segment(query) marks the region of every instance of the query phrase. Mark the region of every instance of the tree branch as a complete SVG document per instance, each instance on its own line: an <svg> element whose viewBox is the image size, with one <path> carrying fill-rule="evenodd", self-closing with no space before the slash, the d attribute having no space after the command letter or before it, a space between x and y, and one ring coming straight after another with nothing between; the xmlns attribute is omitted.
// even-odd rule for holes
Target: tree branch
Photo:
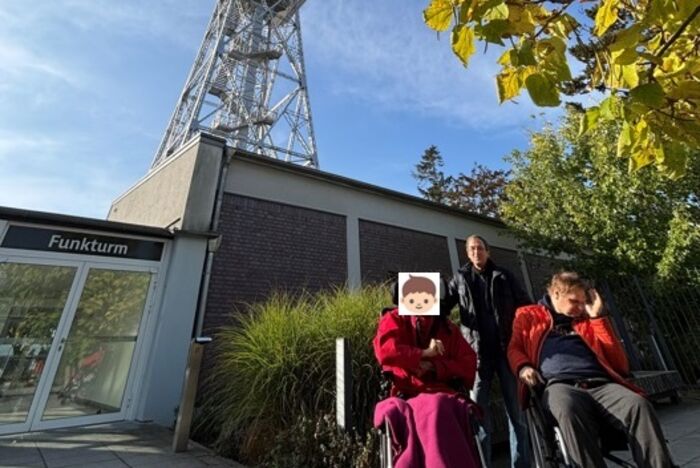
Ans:
<svg viewBox="0 0 700 468"><path fill-rule="evenodd" d="M669 38L657 52L654 56L659 60L668 49L680 36L683 32L690 24L700 12L700 6L695 8L695 9L681 25L677 31ZM651 81L653 77L653 73L657 65L656 63L652 63L650 67L647 75Z"/></svg>
<svg viewBox="0 0 700 468"><path fill-rule="evenodd" d="M574 0L566 0L561 2L564 6L555 12L548 18L546 22L541 28L535 35L532 39L536 39L550 24L552 22L556 19L561 16L566 9L573 4Z"/></svg>

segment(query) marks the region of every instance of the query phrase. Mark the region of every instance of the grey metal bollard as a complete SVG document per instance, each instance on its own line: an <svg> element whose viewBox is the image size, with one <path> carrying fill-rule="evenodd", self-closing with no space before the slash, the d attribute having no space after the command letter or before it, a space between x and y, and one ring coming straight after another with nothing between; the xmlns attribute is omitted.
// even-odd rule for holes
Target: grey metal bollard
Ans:
<svg viewBox="0 0 700 468"><path fill-rule="evenodd" d="M213 339L209 337L199 337L192 340L189 353L183 391L178 413L173 440L172 450L175 452L182 452L187 450L192 420L200 370L204 347L208 343Z"/></svg>

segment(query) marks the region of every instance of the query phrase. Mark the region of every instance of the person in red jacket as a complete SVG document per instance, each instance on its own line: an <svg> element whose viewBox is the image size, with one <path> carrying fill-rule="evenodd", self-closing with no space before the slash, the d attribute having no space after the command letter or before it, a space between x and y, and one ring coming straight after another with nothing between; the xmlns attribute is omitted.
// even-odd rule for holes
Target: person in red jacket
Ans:
<svg viewBox="0 0 700 468"><path fill-rule="evenodd" d="M423 393L455 393L454 383L456 379L461 381L465 389L469 390L473 386L476 369L476 355L455 325L445 318L440 316L399 315L398 307L385 313L381 319L373 342L375 355L383 371L389 371L393 376L392 396L401 395L407 398Z"/></svg>
<svg viewBox="0 0 700 468"><path fill-rule="evenodd" d="M478 466L469 416L473 410L474 404L468 399L468 395L459 395L456 387L461 386L467 392L473 386L476 370L476 355L456 326L443 316L409 315L400 315L397 307L383 312L373 343L375 355L383 371L392 374L391 397L379 403L375 411L375 425L380 426L385 419L396 424L399 417L402 429L392 431L396 434L411 434L396 442L394 466L427 467Z"/></svg>
<svg viewBox="0 0 700 468"><path fill-rule="evenodd" d="M520 379L520 394L521 406L526 404L527 387L544 386L543 405L556 420L575 466L588 467L606 467L599 444L601 422L606 421L626 433L636 466L660 468L673 466L660 426L650 402L643 396L643 392L625 379L630 374L627 357L609 319L605 314L602 298L576 272L562 272L553 276L546 295L538 304L519 308L514 321L512 337L508 347L508 360L513 371Z"/></svg>

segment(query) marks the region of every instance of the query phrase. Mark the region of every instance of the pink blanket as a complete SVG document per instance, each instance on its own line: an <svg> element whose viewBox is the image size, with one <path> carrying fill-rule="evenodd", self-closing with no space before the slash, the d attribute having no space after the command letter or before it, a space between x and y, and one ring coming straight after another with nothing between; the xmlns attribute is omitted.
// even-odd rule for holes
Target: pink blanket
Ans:
<svg viewBox="0 0 700 468"><path fill-rule="evenodd" d="M432 394L423 393L406 401L395 397L389 398L378 403L375 408L374 419L374 427L382 427L386 419L391 429L395 468L448 468L459 467L476 468L480 466L469 419L470 409L474 404L452 395L442 393Z"/></svg>

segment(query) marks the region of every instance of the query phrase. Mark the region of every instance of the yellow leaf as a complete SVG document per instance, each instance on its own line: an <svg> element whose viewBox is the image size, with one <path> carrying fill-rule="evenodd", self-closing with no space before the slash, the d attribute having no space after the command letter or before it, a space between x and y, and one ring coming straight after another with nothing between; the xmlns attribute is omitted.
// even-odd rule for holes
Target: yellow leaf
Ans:
<svg viewBox="0 0 700 468"><path fill-rule="evenodd" d="M618 20L618 7L620 3L620 0L603 0L603 1L599 8L595 18L595 29L594 31L596 35L601 36Z"/></svg>
<svg viewBox="0 0 700 468"><path fill-rule="evenodd" d="M579 136L583 135L589 130L595 127L597 123L599 116L600 111L599 107L595 106L590 108L586 110L585 114L581 116L581 122L579 132Z"/></svg>
<svg viewBox="0 0 700 468"><path fill-rule="evenodd" d="M577 20L572 16L568 14L564 13L556 19L550 23L548 27L548 31L554 36L559 37L563 39L567 39L569 35L579 24Z"/></svg>
<svg viewBox="0 0 700 468"><path fill-rule="evenodd" d="M639 78L635 63L632 64L622 66L622 75L624 80L627 84L627 88L633 88L639 85Z"/></svg>
<svg viewBox="0 0 700 468"><path fill-rule="evenodd" d="M446 31L449 28L452 21L453 11L453 6L451 0L432 0L429 6L423 11L424 21L430 28L440 32Z"/></svg>
<svg viewBox="0 0 700 468"><path fill-rule="evenodd" d="M631 130L629 125L627 121L624 121L620 134L618 138L617 147L617 157L624 157L629 148L632 146L631 134Z"/></svg>
<svg viewBox="0 0 700 468"><path fill-rule="evenodd" d="M497 61L497 63L498 63L505 67L513 64L511 60L511 53L515 51L512 49L508 49L501 55ZM513 56L517 58L517 55L513 54Z"/></svg>
<svg viewBox="0 0 700 468"><path fill-rule="evenodd" d="M517 69L509 69L497 75L496 80L499 99L500 104L519 95L522 84Z"/></svg>
<svg viewBox="0 0 700 468"><path fill-rule="evenodd" d="M634 63L638 60L639 56L637 52L633 47L629 49L622 49L611 51L611 60L614 65L629 65Z"/></svg>
<svg viewBox="0 0 700 468"><path fill-rule="evenodd" d="M466 25L459 25L452 30L452 49L462 62L465 68L468 64L469 59L475 51L474 38L474 31Z"/></svg>
<svg viewBox="0 0 700 468"><path fill-rule="evenodd" d="M488 9L483 15L484 19L491 21L496 20L504 20L508 18L508 12L509 10L507 5L503 2Z"/></svg>
<svg viewBox="0 0 700 468"><path fill-rule="evenodd" d="M535 22L530 10L520 5L514 4L509 6L508 17L508 21L511 22L509 32L517 35L534 33L535 27Z"/></svg>

